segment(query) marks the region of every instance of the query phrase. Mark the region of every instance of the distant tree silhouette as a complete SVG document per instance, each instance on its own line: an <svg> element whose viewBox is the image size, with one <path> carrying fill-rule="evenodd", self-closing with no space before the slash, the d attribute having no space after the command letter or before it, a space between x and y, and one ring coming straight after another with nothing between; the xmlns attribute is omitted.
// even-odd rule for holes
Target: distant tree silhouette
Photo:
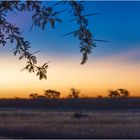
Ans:
<svg viewBox="0 0 140 140"><path fill-rule="evenodd" d="M130 94L128 90L120 88L119 90L118 88L118 91L121 97L128 97Z"/></svg>
<svg viewBox="0 0 140 140"><path fill-rule="evenodd" d="M33 93L29 95L29 98L35 99L36 97L37 99L39 95L37 93Z"/></svg>
<svg viewBox="0 0 140 140"><path fill-rule="evenodd" d="M21 99L18 97L14 97L14 99Z"/></svg>
<svg viewBox="0 0 140 140"><path fill-rule="evenodd" d="M79 98L80 96L80 90L74 89L76 88L71 88L70 91L70 95L69 93L68 98Z"/></svg>
<svg viewBox="0 0 140 140"><path fill-rule="evenodd" d="M114 98L119 97L120 97L120 95L118 91L116 90L108 90L108 96L112 98L112 97L116 97Z"/></svg>
<svg viewBox="0 0 140 140"><path fill-rule="evenodd" d="M130 94L128 90L121 88L120 89L114 90L108 90L108 96L111 97L128 97Z"/></svg>
<svg viewBox="0 0 140 140"><path fill-rule="evenodd" d="M50 24L52 28L55 28L56 21L61 23L62 21L58 16L60 13L68 11L73 17L72 21L70 22L77 21L75 22L78 26L78 29L74 31L70 32L64 35L70 35L72 34L80 40L80 51L82 54L82 59L81 64L85 64L88 58L88 56L92 51L92 50L95 46L96 48L95 41L105 41L101 40L94 39L92 34L88 28L88 21L87 17L90 16L96 15L96 13L94 14L84 14L85 9L84 8L83 1L60 1L50 6L42 5L44 4L40 1L14 1L10 0L8 1L0 1L0 44L1 46L5 46L8 42L13 43L15 44L15 48L12 50L14 54L19 56L19 60L23 59L23 58L27 60L27 64L24 69L29 71L30 73L32 72L36 72L36 75L40 77L39 78L40 80L45 79L47 78L47 74L48 62L40 66L37 65L37 59L35 55L35 54L40 51L32 52L30 50L31 44L22 37L22 31L15 25L14 25L8 21L7 16L10 12L12 12L16 14L26 12L30 12L31 14L32 23L31 30L35 25L43 30L45 30L46 25ZM64 8L66 3L70 7L67 9L61 9L57 11L54 10L54 6L55 7L61 4Z"/></svg>
<svg viewBox="0 0 140 140"><path fill-rule="evenodd" d="M59 99L60 97L60 92L54 90L48 89L50 90L45 90L44 93L45 97L49 99Z"/></svg>

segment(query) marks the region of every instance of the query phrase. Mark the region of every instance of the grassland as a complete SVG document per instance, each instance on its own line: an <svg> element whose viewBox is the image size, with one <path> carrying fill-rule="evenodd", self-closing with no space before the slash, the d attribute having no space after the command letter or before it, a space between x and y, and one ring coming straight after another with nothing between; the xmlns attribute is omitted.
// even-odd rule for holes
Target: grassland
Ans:
<svg viewBox="0 0 140 140"><path fill-rule="evenodd" d="M140 98L119 98L115 99L103 98L96 99L94 98L90 99L61 99L57 100L39 99L0 99L0 138L30 138L34 139L49 138L130 138L128 139L136 138L140 138ZM80 111L83 111L82 116ZM79 118L79 114L81 115Z"/></svg>
<svg viewBox="0 0 140 140"><path fill-rule="evenodd" d="M74 111L59 110L59 111L55 110L51 111L52 110L40 109L10 109L6 108L8 109L1 109L0 112L0 138L34 138L32 139L39 138L93 138L140 138L140 112L139 110L135 111L131 110L123 111L102 111L87 111L83 110L83 114L87 114L86 115L85 117L78 118L74 118L73 116L76 110ZM78 109L77 112L79 112Z"/></svg>

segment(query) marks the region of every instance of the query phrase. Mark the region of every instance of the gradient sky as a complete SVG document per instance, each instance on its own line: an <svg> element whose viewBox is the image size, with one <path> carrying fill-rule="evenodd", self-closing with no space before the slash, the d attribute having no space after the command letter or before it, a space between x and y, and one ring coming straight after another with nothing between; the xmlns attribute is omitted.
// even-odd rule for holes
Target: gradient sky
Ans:
<svg viewBox="0 0 140 140"><path fill-rule="evenodd" d="M63 23L56 24L56 29L51 29L49 25L47 26L45 32L35 27L30 33L29 30L32 23L30 17L30 13L22 13L18 15L13 14L9 14L7 18L9 21L19 26L24 32L23 34L26 40L30 41L32 46L32 51L41 50L40 54L37 54L39 61L43 63L47 61L51 61L49 65L48 74L48 79L41 81L33 74L31 74L26 71L21 72L21 70L25 65L25 60L20 61L9 52L14 46L14 44L9 44L5 47L1 47L0 56L0 61L1 65L0 72L0 97L27 97L31 93L37 92L38 93L43 94L43 90L48 89L55 89L61 92L63 97L69 94L69 90L72 86L80 90L86 96L94 96L101 95L106 96L108 89L125 88L129 90L133 96L140 96L140 85L139 87L140 79L140 13L140 2L124 2L120 1L116 2L105 2L97 1L99 2L86 1L84 4L86 8L86 13L96 13L100 14L89 18L89 28L96 39L110 40L110 43L104 43L96 42L97 47L93 51L89 58L88 62L84 66L80 66L81 56L79 52L79 41L72 36L63 37L63 34L75 30L77 27L74 22L69 22L69 20L73 18L70 13L61 14L59 17L64 19ZM58 6L57 9L67 9L67 6ZM50 5L54 3L46 1L48 2L42 2L46 5Z"/></svg>

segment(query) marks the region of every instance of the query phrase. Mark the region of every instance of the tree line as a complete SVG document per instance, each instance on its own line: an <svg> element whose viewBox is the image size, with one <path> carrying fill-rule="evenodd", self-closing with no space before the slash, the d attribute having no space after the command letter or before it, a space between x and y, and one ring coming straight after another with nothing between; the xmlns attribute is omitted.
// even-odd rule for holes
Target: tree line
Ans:
<svg viewBox="0 0 140 140"><path fill-rule="evenodd" d="M29 95L29 98L34 99L60 99L61 95L61 92L55 90L49 89L48 90L44 90L44 94L42 95L37 94L39 93L33 93ZM130 92L128 90L121 88L120 89L114 90L108 90L107 96L110 98L126 97L129 97L130 96ZM81 94L80 90L73 88L72 89L71 87L70 92L66 97L68 99L77 99L82 97ZM98 95L98 98L102 98L102 96L100 95Z"/></svg>
<svg viewBox="0 0 140 140"><path fill-rule="evenodd" d="M41 99L45 98L50 99L60 99L61 93L59 91L48 89L49 90L44 90L44 94L42 95L36 94L38 93L33 93L29 95L29 98L36 99ZM70 94L65 98L80 98L80 93L81 95L80 90L73 88L71 88L70 90Z"/></svg>

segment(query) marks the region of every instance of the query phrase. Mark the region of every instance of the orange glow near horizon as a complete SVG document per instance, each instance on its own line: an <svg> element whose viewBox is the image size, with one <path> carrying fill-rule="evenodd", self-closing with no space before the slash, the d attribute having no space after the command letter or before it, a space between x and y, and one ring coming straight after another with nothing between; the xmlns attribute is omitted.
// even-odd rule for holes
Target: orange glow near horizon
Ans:
<svg viewBox="0 0 140 140"><path fill-rule="evenodd" d="M139 92L140 90L139 81L140 83L140 74L139 76L140 63L138 62L129 61L129 63L126 61L132 58L132 50L130 56L130 51L125 54L115 56L111 56L99 59L94 59L96 60L89 59L86 65L82 66L79 64L80 58L77 59L76 57L71 59L69 58L62 59L57 57L53 59L48 70L48 79L40 81L35 75L36 74L31 74L26 71L21 72L21 70L26 64L22 61L18 61L16 57L10 56L1 56L0 59L1 66L0 71L0 98L24 97L28 97L29 93L36 93L43 94L44 89L54 89L60 91L62 94L62 96L66 96L69 94L69 90L72 86L77 89L81 89L81 93L87 96L92 96L94 97L98 95L107 96L107 90L110 89L124 88L130 91L132 96L140 96ZM41 59L44 61L44 58Z"/></svg>

